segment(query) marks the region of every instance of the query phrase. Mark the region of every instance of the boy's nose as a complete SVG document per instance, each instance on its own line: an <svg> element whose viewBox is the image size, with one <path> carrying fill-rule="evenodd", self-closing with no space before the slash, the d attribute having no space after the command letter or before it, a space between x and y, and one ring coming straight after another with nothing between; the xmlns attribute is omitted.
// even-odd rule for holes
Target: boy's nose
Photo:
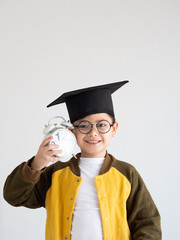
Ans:
<svg viewBox="0 0 180 240"><path fill-rule="evenodd" d="M95 124L94 123L93 127L92 127L90 132L89 135L98 135L98 131Z"/></svg>

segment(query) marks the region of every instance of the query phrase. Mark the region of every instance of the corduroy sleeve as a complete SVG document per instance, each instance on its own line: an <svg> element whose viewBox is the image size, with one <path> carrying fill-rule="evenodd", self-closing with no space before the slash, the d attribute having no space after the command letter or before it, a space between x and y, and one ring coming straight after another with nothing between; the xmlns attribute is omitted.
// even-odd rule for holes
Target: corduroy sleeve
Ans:
<svg viewBox="0 0 180 240"><path fill-rule="evenodd" d="M161 240L162 238L160 219L160 216L156 206L154 202L141 177L134 167L132 167L131 170L130 174L128 177L131 184L131 192L127 202L127 212L128 216L127 216L132 238L132 240Z"/></svg>
<svg viewBox="0 0 180 240"><path fill-rule="evenodd" d="M5 200L10 204L14 206L24 206L30 208L36 208L40 207L44 205L41 199L39 191L37 191L36 187L36 183L39 181L42 171L31 170L28 164L32 159L27 162L25 162L21 164L13 170L11 174L7 177L6 182L5 181L3 192Z"/></svg>
<svg viewBox="0 0 180 240"><path fill-rule="evenodd" d="M162 238L161 228L160 215L156 206L143 180L140 175L137 171L132 165L122 161L114 160L113 166L123 174L128 180L130 184L131 188L126 204L127 212L127 219L131 235L132 240L161 240Z"/></svg>

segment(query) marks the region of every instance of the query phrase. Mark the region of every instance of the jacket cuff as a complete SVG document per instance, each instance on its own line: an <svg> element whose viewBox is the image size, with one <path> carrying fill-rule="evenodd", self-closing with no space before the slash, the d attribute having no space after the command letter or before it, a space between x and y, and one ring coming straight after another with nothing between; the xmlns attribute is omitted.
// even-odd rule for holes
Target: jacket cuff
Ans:
<svg viewBox="0 0 180 240"><path fill-rule="evenodd" d="M36 182L38 181L41 174L46 168L44 168L41 170L34 170L30 167L31 165L31 163L34 158L34 157L30 159L23 165L21 173L22 177L29 181Z"/></svg>

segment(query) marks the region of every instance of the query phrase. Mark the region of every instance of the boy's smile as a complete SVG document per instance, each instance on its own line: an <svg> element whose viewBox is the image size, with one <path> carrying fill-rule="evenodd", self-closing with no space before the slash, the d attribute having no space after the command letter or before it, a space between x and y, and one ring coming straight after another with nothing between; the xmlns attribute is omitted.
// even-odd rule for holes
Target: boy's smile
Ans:
<svg viewBox="0 0 180 240"><path fill-rule="evenodd" d="M93 158L97 158L104 157L106 153L106 149L110 142L112 137L114 136L117 130L118 124L116 121L114 124L107 133L103 134L98 131L95 125L93 127L89 133L85 134L81 133L77 127L76 126L73 130L74 135L75 134L77 140L77 144L78 144L81 150L81 157ZM108 121L111 125L113 122L112 117L109 115L105 113L97 113L99 114L94 114L86 116L86 117L75 122L74 125L79 124L82 120L88 121L93 124L97 124L99 121L104 120Z"/></svg>
<svg viewBox="0 0 180 240"><path fill-rule="evenodd" d="M102 141L100 140L88 140L90 141L87 140L85 141L89 144L94 144L92 145L97 144Z"/></svg>

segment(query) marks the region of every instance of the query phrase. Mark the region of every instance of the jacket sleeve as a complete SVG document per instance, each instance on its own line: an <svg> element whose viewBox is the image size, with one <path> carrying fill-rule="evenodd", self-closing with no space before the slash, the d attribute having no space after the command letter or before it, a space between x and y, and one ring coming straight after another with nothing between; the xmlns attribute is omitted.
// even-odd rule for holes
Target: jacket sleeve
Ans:
<svg viewBox="0 0 180 240"><path fill-rule="evenodd" d="M156 206L139 173L136 171L134 167L132 167L131 172L129 176L129 179L131 183L131 192L129 197L127 201L127 205L128 221L131 233L132 239L133 240L161 240L162 238L160 216Z"/></svg>
<svg viewBox="0 0 180 240"><path fill-rule="evenodd" d="M14 206L24 206L30 208L36 208L44 206L42 199L40 189L44 187L42 186L36 187L36 185L39 181L39 185L40 185L41 185L39 180L41 175L42 171L31 170L31 169L28 165L28 164L32 159L27 162L25 162L21 164L13 170L11 174L7 177L6 182L5 181L3 192L5 200L10 204Z"/></svg>

